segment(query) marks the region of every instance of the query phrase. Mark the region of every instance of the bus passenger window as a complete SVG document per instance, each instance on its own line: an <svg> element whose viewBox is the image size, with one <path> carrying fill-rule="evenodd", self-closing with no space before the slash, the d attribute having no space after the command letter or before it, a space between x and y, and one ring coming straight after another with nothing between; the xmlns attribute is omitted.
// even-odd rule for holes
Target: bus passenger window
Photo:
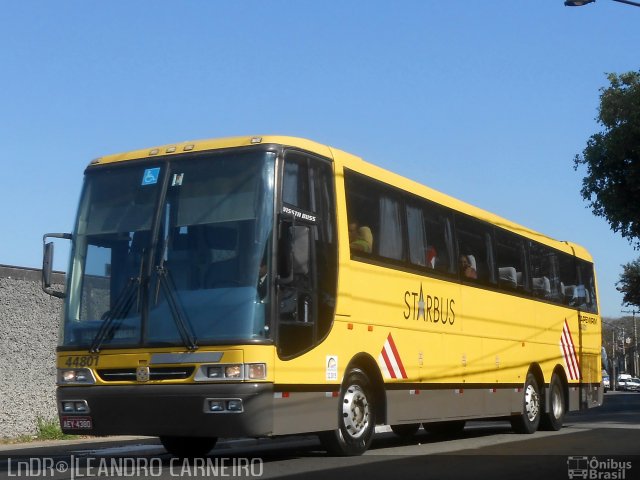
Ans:
<svg viewBox="0 0 640 480"><path fill-rule="evenodd" d="M378 232L379 211L377 199L371 192L375 185L372 185L358 175L350 173L345 173L345 180L347 200L347 208L349 243L352 254L361 255L368 255L373 253L378 250L376 231Z"/></svg>
<svg viewBox="0 0 640 480"><path fill-rule="evenodd" d="M426 266L430 268L434 268L435 260L435 248L431 246L431 254L428 249L425 238L424 223L423 213L421 209L408 205L406 208L406 214L408 234L409 256L410 262L415 265Z"/></svg>
<svg viewBox="0 0 640 480"><path fill-rule="evenodd" d="M423 211L427 245L426 248L426 261L428 268L432 268L440 272L452 274L456 272L453 238L450 218L450 214L446 209L429 203Z"/></svg>
<svg viewBox="0 0 640 480"><path fill-rule="evenodd" d="M595 282L593 269L593 265L587 261L578 260L578 267L579 281L578 288L584 295L578 299L580 300L577 306L579 308L592 313L597 313L597 300L595 288Z"/></svg>
<svg viewBox="0 0 640 480"><path fill-rule="evenodd" d="M490 226L474 219L461 216L456 216L456 230L458 242L459 263L461 279L469 279L484 283L496 284L496 276L494 260L492 235Z"/></svg>
<svg viewBox="0 0 640 480"><path fill-rule="evenodd" d="M402 260L403 256L403 239L401 225L400 206L398 201L386 195L379 196L380 215L379 222L380 228L378 253L382 256L391 259L398 260Z"/></svg>
<svg viewBox="0 0 640 480"><path fill-rule="evenodd" d="M525 246L524 239L510 232L499 229L496 230L496 259L498 270L498 281L500 289L511 290L517 290L528 291L528 275L526 265Z"/></svg>
<svg viewBox="0 0 640 480"><path fill-rule="evenodd" d="M531 241L530 248L530 252L532 291L535 296L547 300L557 302L560 300L560 291L558 278L557 255L555 251L548 247Z"/></svg>
<svg viewBox="0 0 640 480"><path fill-rule="evenodd" d="M574 257L570 255L559 253L558 255L558 259L560 286L560 299L563 304L571 306L577 306L581 302L580 297L584 297L584 289L579 289L577 283L577 272Z"/></svg>

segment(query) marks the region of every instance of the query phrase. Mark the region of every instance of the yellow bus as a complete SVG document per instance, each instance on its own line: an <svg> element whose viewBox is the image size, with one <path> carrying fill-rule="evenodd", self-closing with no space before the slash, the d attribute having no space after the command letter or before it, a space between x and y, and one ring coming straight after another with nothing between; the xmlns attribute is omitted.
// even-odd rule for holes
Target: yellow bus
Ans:
<svg viewBox="0 0 640 480"><path fill-rule="evenodd" d="M205 455L220 437L259 437L315 432L331 454L359 455L369 447L377 425L389 425L398 435L413 435L420 427L437 432L461 430L468 419L505 418L517 432L532 433L539 428L560 429L566 411L601 405L601 328L593 263L585 249L573 243L557 241L380 168L337 149L300 138L267 136L230 138L173 144L99 158L88 165L73 233L44 235L43 289L65 299L57 356L57 403L63 432L97 435L129 434L158 436L168 451L176 455ZM69 238L72 244L65 292L54 290L49 279L53 256L51 237Z"/></svg>

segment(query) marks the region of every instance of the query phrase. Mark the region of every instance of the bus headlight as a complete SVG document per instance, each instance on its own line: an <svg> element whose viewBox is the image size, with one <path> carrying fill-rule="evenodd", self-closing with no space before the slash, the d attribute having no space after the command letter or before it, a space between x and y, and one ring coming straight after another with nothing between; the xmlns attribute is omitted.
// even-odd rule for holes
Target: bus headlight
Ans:
<svg viewBox="0 0 640 480"><path fill-rule="evenodd" d="M238 364L201 365L198 369L194 378L195 382L220 381L246 381L267 380L267 363L240 363Z"/></svg>
<svg viewBox="0 0 640 480"><path fill-rule="evenodd" d="M77 369L58 369L58 385L73 384L95 384L95 378L92 373L90 369L84 368Z"/></svg>
<svg viewBox="0 0 640 480"><path fill-rule="evenodd" d="M246 377L251 380L262 380L266 379L266 364L262 363L257 363L253 364L246 364Z"/></svg>
<svg viewBox="0 0 640 480"><path fill-rule="evenodd" d="M229 365L225 366L225 378L230 379L242 379L242 365Z"/></svg>

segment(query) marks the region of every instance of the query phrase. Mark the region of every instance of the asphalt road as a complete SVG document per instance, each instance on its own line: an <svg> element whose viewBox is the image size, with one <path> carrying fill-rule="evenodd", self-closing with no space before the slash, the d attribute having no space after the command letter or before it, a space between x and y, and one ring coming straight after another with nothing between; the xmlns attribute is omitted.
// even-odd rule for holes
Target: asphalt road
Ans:
<svg viewBox="0 0 640 480"><path fill-rule="evenodd" d="M454 437L437 436L421 431L412 439L400 439L390 432L378 433L370 450L361 457L339 458L326 456L315 437L289 437L270 440L223 440L206 459L186 460L176 459L167 454L156 439L128 438L56 442L15 446L0 446L0 478L45 478L66 479L121 478L210 478L221 477L242 478L331 479L485 479L538 479L545 480L575 478L640 479L640 393L608 392L602 407L568 415L563 429L558 432L538 432L532 435L519 435L511 432L508 422L470 422L462 433Z"/></svg>

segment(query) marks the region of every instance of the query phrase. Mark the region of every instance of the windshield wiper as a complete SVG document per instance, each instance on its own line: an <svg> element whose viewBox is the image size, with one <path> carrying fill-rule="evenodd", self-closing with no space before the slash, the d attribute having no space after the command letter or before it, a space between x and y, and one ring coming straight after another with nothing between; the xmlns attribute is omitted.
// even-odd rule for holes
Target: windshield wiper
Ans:
<svg viewBox="0 0 640 480"><path fill-rule="evenodd" d="M139 291L140 281L140 277L131 277L126 285L117 297L113 308L108 311L103 317L103 322L94 339L89 350L92 353L98 353L108 334L112 335L119 327L122 322L122 319L126 317L134 304ZM117 324L113 324L116 319L121 320Z"/></svg>
<svg viewBox="0 0 640 480"><path fill-rule="evenodd" d="M183 342L189 350L194 350L198 349L197 340L187 316L176 297L175 292L177 290L169 271L164 265L164 260L156 269L160 285L167 300L167 302L173 318Z"/></svg>

